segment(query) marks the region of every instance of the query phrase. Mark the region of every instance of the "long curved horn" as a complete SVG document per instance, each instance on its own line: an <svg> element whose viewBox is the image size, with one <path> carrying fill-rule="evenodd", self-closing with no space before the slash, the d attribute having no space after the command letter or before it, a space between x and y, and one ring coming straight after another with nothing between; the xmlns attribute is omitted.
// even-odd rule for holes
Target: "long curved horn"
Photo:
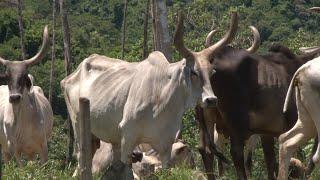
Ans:
<svg viewBox="0 0 320 180"><path fill-rule="evenodd" d="M41 48L39 52L33 57L27 60L24 60L25 63L29 66L35 65L36 64L44 58L46 54L49 49L50 45L49 41L48 26L47 24L44 29L43 36L43 40Z"/></svg>
<svg viewBox="0 0 320 180"><path fill-rule="evenodd" d="M319 13L320 13L320 7L311 7L313 8L309 8L309 10Z"/></svg>
<svg viewBox="0 0 320 180"><path fill-rule="evenodd" d="M230 27L228 31L223 38L213 45L202 51L208 51L206 52L208 56L211 56L214 52L218 51L222 48L228 44L234 39L238 26L238 16L236 12L232 12L231 17L231 23Z"/></svg>
<svg viewBox="0 0 320 180"><path fill-rule="evenodd" d="M249 26L249 27L251 30L253 34L254 38L254 39L253 43L251 47L245 50L249 53L255 53L258 49L260 45L261 41L259 31L253 26Z"/></svg>
<svg viewBox="0 0 320 180"><path fill-rule="evenodd" d="M178 17L178 24L177 24L175 33L174 38L174 44L179 53L187 60L187 64L194 60L193 52L186 47L184 43L183 37L184 33L183 26L184 26L183 19L183 13L180 11L179 10Z"/></svg>
<svg viewBox="0 0 320 180"><path fill-rule="evenodd" d="M215 29L210 32L208 34L205 41L205 46L207 49L210 45L212 40L212 38L218 31L219 30Z"/></svg>

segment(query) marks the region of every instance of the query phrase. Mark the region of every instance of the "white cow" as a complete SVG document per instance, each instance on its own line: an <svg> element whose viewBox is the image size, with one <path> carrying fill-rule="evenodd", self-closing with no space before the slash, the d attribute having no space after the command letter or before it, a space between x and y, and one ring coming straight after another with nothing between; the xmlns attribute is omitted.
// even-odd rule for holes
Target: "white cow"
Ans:
<svg viewBox="0 0 320 180"><path fill-rule="evenodd" d="M294 75L291 81L287 94L285 102L283 111L286 112L294 89L295 93L296 102L298 113L298 119L294 127L287 132L283 134L279 137L279 170L278 179L283 180L288 178L288 168L290 161L290 159L299 147L301 145L306 142L310 139L318 136L318 140L320 137L320 56L306 63L297 70ZM312 158L314 163L319 165L320 157L320 144L318 141L318 146L316 152ZM320 12L320 7L310 8L314 11Z"/></svg>
<svg viewBox="0 0 320 180"><path fill-rule="evenodd" d="M37 63L44 57L49 47L49 42L48 29L46 25L44 31L42 48L39 53L34 57L28 60L20 61L10 61L0 58L0 63L6 67L6 73L1 75L1 81L5 81L9 84L0 86L0 143L1 143L5 161L9 160L13 153L20 166L21 164L20 158L23 153L30 160L34 159L36 153L40 153L41 162L47 161L48 155L47 142L51 134L53 123L53 114L50 104L44 95L42 89L37 86L33 86L33 77L28 74L28 68Z"/></svg>
<svg viewBox="0 0 320 180"><path fill-rule="evenodd" d="M83 61L73 73L61 81L62 88L75 133L76 145L76 152L79 152L79 124L77 120L79 112L79 98L83 97L90 100L90 111L91 131L95 136L104 141L113 144L114 161L120 161L130 167L131 163L131 154L136 146L141 143L149 143L159 154L164 167L166 167L170 158L171 150L171 146L174 141L176 133L180 128L182 117L185 111L200 102L204 106L216 105L216 97L213 93L210 82L210 77L214 72L211 64L214 54L231 42L237 29L237 14L233 13L231 27L227 34L217 43L199 52L193 52L184 46L183 37L183 22L180 16L174 41L176 47L181 54L186 58L175 63L169 63L163 54L157 51L150 54L148 58L143 61L131 63L121 60L98 55L92 55Z"/></svg>
<svg viewBox="0 0 320 180"><path fill-rule="evenodd" d="M287 132L283 134L279 137L279 146L280 144L279 153L279 179L286 179L288 174L288 167L290 159L295 152L299 147L301 145L306 142L311 138L317 137L317 131L319 138L320 126L320 77L320 57L308 62L299 68L294 75L291 82L288 90L286 99L284 107L284 112L286 112L291 96L295 89L296 95L296 102L298 113L298 119L294 127ZM320 144L318 144L317 150L313 158L314 163L319 163L319 158Z"/></svg>

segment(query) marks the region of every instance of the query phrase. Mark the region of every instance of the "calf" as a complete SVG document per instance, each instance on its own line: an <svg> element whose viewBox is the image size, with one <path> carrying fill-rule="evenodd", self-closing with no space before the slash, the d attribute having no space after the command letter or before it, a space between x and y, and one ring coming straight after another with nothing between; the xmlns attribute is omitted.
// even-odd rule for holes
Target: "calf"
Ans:
<svg viewBox="0 0 320 180"><path fill-rule="evenodd" d="M22 61L10 61L0 58L0 64L6 67L6 73L1 75L1 80L9 84L0 86L0 143L1 143L5 161L9 160L13 153L20 166L21 164L21 155L25 154L29 160L34 159L35 153L40 153L41 162L47 161L48 155L47 142L51 134L53 123L53 114L50 104L44 95L42 89L37 86L33 86L33 77L28 74L28 68L38 63L45 55L49 48L49 42L48 29L46 25L44 30L42 47L38 53L33 58Z"/></svg>

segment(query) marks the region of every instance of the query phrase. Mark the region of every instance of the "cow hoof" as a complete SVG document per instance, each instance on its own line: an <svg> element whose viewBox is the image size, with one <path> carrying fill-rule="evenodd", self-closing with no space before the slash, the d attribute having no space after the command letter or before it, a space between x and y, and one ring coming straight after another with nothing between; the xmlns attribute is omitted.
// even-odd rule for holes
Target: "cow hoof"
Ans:
<svg viewBox="0 0 320 180"><path fill-rule="evenodd" d="M118 161L113 164L113 165L108 168L103 176L102 180L132 180L134 179L132 170L129 166L125 164L120 161Z"/></svg>

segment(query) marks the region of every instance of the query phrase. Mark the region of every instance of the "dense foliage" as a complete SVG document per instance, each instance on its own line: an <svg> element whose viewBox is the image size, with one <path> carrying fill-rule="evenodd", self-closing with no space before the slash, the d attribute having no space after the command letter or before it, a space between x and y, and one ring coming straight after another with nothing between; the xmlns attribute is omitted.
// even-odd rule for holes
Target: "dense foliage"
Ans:
<svg viewBox="0 0 320 180"><path fill-rule="evenodd" d="M295 50L302 45L317 45L319 41L320 16L307 11L306 8L320 4L315 0L302 1L298 0L283 1L245 0L228 0L224 1L216 0L201 0L193 1L189 0L177 1L167 0L169 28L172 36L176 20L175 15L178 10L183 9L186 14L186 44L194 50L202 49L205 36L213 27L221 29L215 39L216 40L221 36L229 21L229 11L237 9L240 16L240 27L237 38L233 45L240 47L248 47L250 34L247 25L254 25L260 30L262 41L261 52L265 52L272 43L284 43ZM102 54L116 58L120 57L121 43L121 28L123 17L123 2L114 0L97 0L93 1L85 0L78 1L71 0L67 3L71 30L72 58L74 69L85 58L94 53ZM24 0L23 16L27 54L28 58L36 53L41 43L42 31L45 24L51 24L52 16L52 0ZM6 59L17 60L21 58L19 39L19 29L17 19L17 11L12 0L6 0L0 3L0 55ZM127 36L125 48L125 59L129 61L137 61L142 59L143 25L144 10L145 2L136 0L131 0L128 5ZM57 44L57 80L54 87L54 111L58 114L66 114L65 108L60 91L59 82L65 75L63 67L63 45L60 18L58 15L56 28ZM48 83L50 67L50 58L49 54L40 66L33 68L31 72L35 75L36 83L42 87L47 95L48 91ZM149 51L152 50L151 18L149 24ZM175 53L174 60L179 60L179 56Z"/></svg>
<svg viewBox="0 0 320 180"><path fill-rule="evenodd" d="M314 6L320 6L320 1L316 0L195 0L181 0L177 1L167 0L169 28L172 37L174 30L177 11L183 8L186 15L185 34L185 42L192 50L201 50L204 46L204 38L213 27L221 29L214 40L218 39L224 32L229 22L229 11L237 10L240 16L240 26L237 37L233 45L238 47L247 48L250 44L250 32L247 26L254 25L259 29L262 39L262 45L259 52L264 54L272 43L281 43L288 46L298 53L298 47L320 45L320 15L308 12L307 8ZM85 58L94 53L101 54L116 58L121 56L121 27L123 19L123 2L118 0L69 0L67 4L71 31L71 49L73 65L73 70ZM42 33L44 25L52 23L52 0L24 0L23 16L27 57L31 57L36 53L42 42ZM20 60L19 28L17 18L17 9L14 4L15 0L0 0L0 57L11 60ZM127 32L125 48L125 60L130 61L137 61L142 60L143 24L145 1L130 0L128 6ZM59 82L65 75L63 57L63 46L60 17L58 15L56 31L57 47L57 60L56 64L57 76L54 86L53 106L55 114L66 117L66 109L60 87ZM50 67L50 52L40 65L31 68L31 72L35 78L35 84L42 87L46 95L48 95ZM184 120L186 129L183 136L194 148L197 144L197 132L192 112L188 112ZM54 154L51 150L50 158L62 158L61 152L65 144L57 143L63 141L53 138L54 142L50 146L60 150ZM148 51L152 51L151 19L149 19ZM63 128L63 121L59 120L55 122L56 127ZM55 129L55 137L63 135L62 130ZM258 159L259 167L263 167L260 149ZM253 175L258 178L262 176L256 170ZM179 56L175 51L174 60L179 60ZM18 178L19 170L16 175L11 175ZM7 167L9 172L12 164ZM55 163L49 160L48 164ZM65 178L64 173L60 177ZM229 176L234 177L234 174Z"/></svg>

